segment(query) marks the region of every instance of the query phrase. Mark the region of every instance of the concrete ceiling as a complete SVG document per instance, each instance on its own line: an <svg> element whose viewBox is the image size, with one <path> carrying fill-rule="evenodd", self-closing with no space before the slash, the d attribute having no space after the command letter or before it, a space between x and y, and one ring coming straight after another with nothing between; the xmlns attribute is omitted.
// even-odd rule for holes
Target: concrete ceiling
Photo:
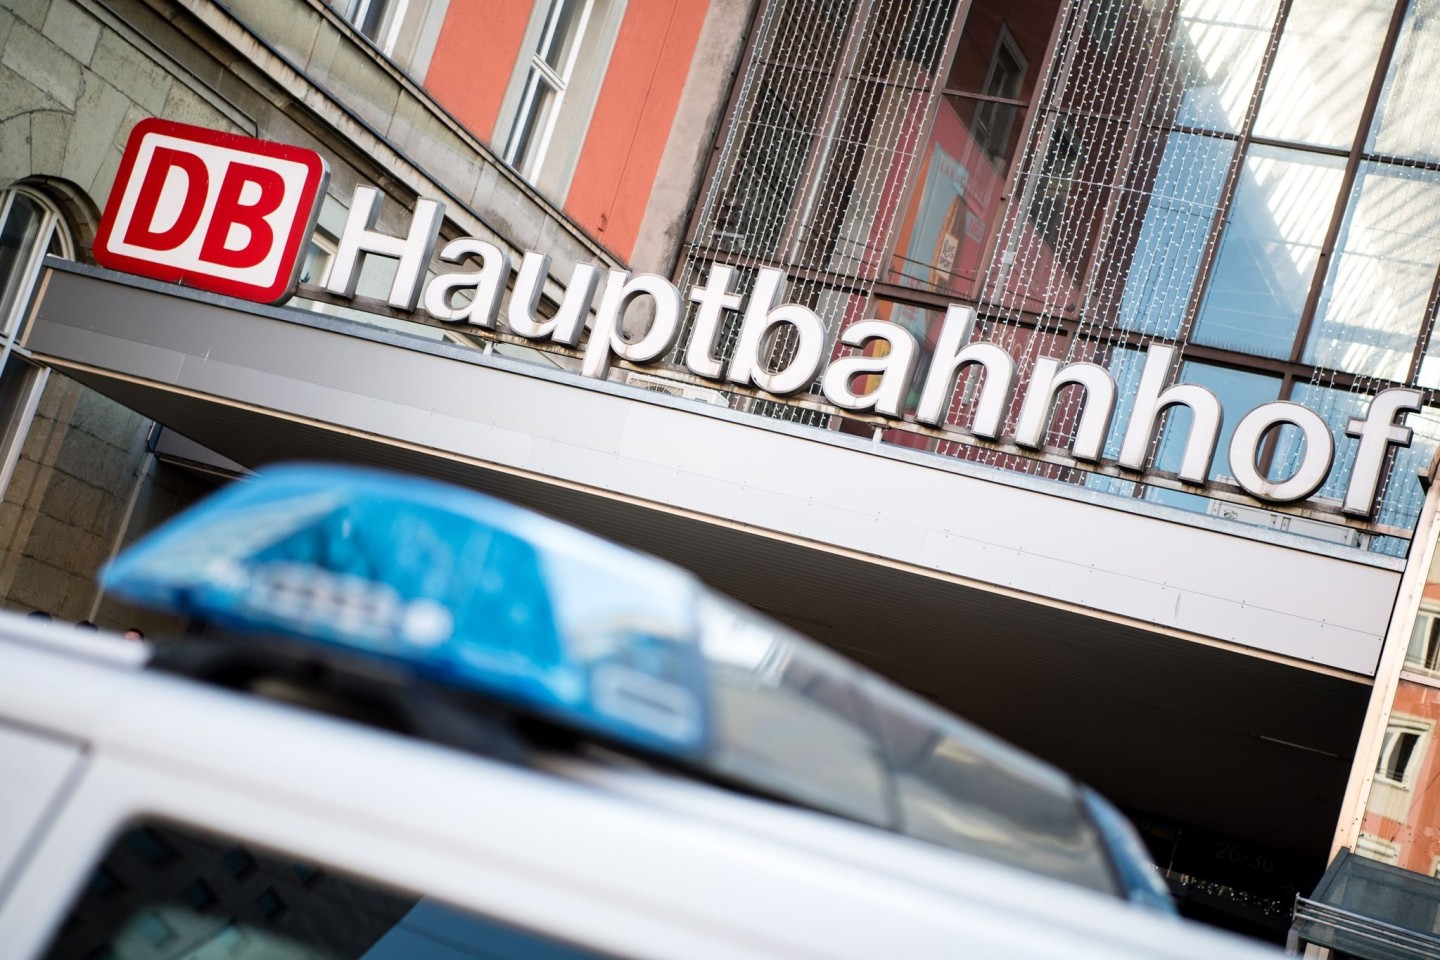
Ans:
<svg viewBox="0 0 1440 960"><path fill-rule="evenodd" d="M1327 853L1370 688L1366 683L1063 609L1039 597L1012 596L757 531L659 510L652 507L387 442L85 370L69 370L73 377L246 467L295 459L356 462L425 474L494 493L688 567L717 589L745 601L939 703L1062 766L1127 806L1324 861Z"/></svg>

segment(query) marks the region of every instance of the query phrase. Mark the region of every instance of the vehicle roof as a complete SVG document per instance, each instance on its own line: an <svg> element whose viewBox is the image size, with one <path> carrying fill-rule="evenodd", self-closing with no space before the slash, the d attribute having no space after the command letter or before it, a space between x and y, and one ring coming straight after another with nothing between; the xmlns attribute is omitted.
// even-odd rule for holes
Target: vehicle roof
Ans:
<svg viewBox="0 0 1440 960"><path fill-rule="evenodd" d="M417 875L403 857L382 878L460 906L478 908L464 863L499 864L521 890L532 884L592 896L647 933L654 955L678 955L684 931L709 930L706 953L725 956L721 942L750 946L729 955L891 956L901 942L909 956L948 955L963 947L1015 956L1243 957L1268 955L1256 945L1146 912L1111 898L855 824L640 769L559 758L532 769L475 756L296 708L141 669L146 652L136 643L3 615L0 624L0 722L83 745L91 759L105 758L316 811L329 823L363 825L369 834L428 849L456 867ZM545 929L562 897L512 897L513 919Z"/></svg>

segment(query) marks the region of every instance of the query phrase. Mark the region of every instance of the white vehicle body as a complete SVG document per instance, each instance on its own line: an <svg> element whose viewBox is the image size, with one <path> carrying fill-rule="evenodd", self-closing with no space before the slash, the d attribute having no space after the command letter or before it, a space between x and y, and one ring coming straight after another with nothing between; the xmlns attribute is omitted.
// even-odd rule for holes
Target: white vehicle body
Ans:
<svg viewBox="0 0 1440 960"><path fill-rule="evenodd" d="M592 955L641 958L957 957L1240 958L1274 956L1260 945L1142 910L1122 901L849 822L626 764L565 757L527 768L461 752L291 706L145 670L146 648L114 637L0 615L0 959L41 958L106 848L131 823L156 819L223 835L557 939Z"/></svg>

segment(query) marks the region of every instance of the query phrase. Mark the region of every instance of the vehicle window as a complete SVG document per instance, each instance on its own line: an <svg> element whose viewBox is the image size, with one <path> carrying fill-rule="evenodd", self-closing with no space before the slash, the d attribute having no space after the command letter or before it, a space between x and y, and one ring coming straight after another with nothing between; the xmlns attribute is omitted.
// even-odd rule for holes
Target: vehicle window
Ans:
<svg viewBox="0 0 1440 960"><path fill-rule="evenodd" d="M1068 777L998 739L893 687L866 684L893 773L903 821L902 833L1112 894L1118 890L1101 838L1082 808L1076 787Z"/></svg>
<svg viewBox="0 0 1440 960"><path fill-rule="evenodd" d="M706 604L702 647L710 668L714 743L706 764L712 771L812 807L880 826L893 826L884 760L879 744L858 713L855 667L811 644L805 644L779 626L737 613L730 604Z"/></svg>
<svg viewBox="0 0 1440 960"><path fill-rule="evenodd" d="M727 604L712 603L703 608L702 649L711 670L714 723L708 769L796 802L1047 876L1112 894L1120 892L1103 840L1084 810L1075 783L1062 772L908 694L775 624L744 613Z"/></svg>
<svg viewBox="0 0 1440 960"><path fill-rule="evenodd" d="M93 874L45 956L46 960L441 960L524 958L538 960L580 960L598 955L491 920L365 882L242 843L182 827L152 822L134 826L117 840Z"/></svg>

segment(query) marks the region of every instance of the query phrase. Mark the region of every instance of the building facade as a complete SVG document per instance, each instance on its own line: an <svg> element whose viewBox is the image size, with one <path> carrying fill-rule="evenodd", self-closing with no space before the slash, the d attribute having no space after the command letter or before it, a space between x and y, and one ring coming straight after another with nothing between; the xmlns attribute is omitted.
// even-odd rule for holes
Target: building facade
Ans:
<svg viewBox="0 0 1440 960"><path fill-rule="evenodd" d="M120 547L225 479L285 458L318 457L401 467L491 490L684 564L711 583L1073 771L1127 807L1191 915L1265 936L1284 937L1295 895L1312 892L1337 848L1435 876L1440 809L1430 795L1439 607L1429 593L1435 510L1423 482L1440 429L1430 398L1440 379L1432 333L1440 292L1440 158L1430 141L1435 30L1428 0L541 0L479 5L441 0L3 0L0 4L0 415L0 596L7 607L159 633L177 628L105 599L94 574ZM267 308L96 267L93 248L131 130L150 117L314 149L330 171L294 300Z"/></svg>

